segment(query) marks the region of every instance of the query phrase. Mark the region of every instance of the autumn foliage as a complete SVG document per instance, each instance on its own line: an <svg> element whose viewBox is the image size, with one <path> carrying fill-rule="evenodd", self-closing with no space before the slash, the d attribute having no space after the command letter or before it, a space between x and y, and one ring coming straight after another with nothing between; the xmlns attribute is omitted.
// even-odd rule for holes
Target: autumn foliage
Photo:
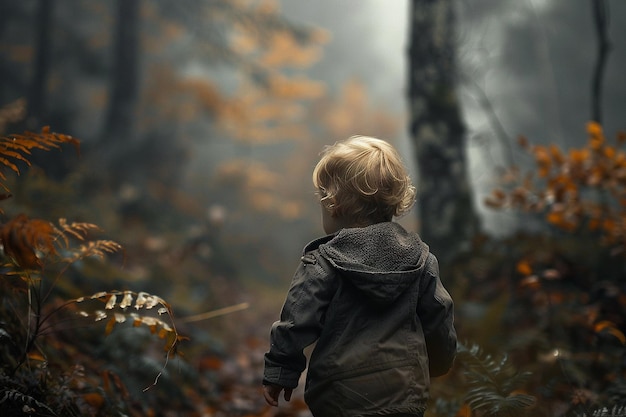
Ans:
<svg viewBox="0 0 626 417"><path fill-rule="evenodd" d="M502 186L493 191L485 203L496 210L510 210L524 215L519 222L534 220L533 228L526 228L524 222L516 235L500 239L477 238L469 258L457 260L446 268L456 276L452 292L455 299L459 334L479 344L480 348L462 349L453 373L433 386L437 401L429 412L433 416L483 416L528 415L549 417L622 416L626 411L626 370L622 359L626 343L626 288L623 281L626 213L626 152L622 149L626 136L619 132L615 141L609 141L598 124L587 124L587 142L585 146L565 151L554 145L531 145L526 138L520 139L521 147L532 156L534 166L527 174L516 168L504 174ZM513 369L505 372L512 363Z"/></svg>
<svg viewBox="0 0 626 417"><path fill-rule="evenodd" d="M104 261L106 256L121 251L123 247L113 240L93 238L103 231L95 224L84 222L69 222L62 217L57 224L20 213L0 224L0 242L2 246L0 285L0 299L4 308L0 311L0 335L5 347L0 350L0 404L3 410L11 415L98 415L111 413L106 405L108 393L87 390L75 395L55 396L55 389L68 389L65 385L82 377L85 367L81 366L67 380L47 369L48 362L54 363L60 340L49 336L63 328L59 323L65 321L77 323L86 320L93 324L107 319L104 334L109 335L117 325L130 321L133 327L145 326L151 333L163 340L166 360L162 370L154 374L155 382L146 381L147 389L155 386L169 358L177 354L179 343L186 338L177 333L170 305L157 295L127 290L101 291L89 296L63 300L58 299L57 287L64 283L73 268L92 257ZM30 165L31 150L36 149L47 151L60 148L62 144L69 143L79 148L79 141L69 136L53 133L46 127L39 133L27 133L0 137L0 164L19 175L22 170L17 164ZM117 376L105 371L103 381L109 388L113 382L119 388L124 386ZM10 189L2 182L5 191L4 200L10 197ZM45 340L53 342L51 348L43 344ZM42 385L41 379L54 381ZM0 172L0 179L6 180L6 175Z"/></svg>
<svg viewBox="0 0 626 417"><path fill-rule="evenodd" d="M598 234L602 243L613 247L618 251L626 253L626 151L622 150L626 139L626 133L619 133L612 144L605 136L600 125L592 122L587 125L588 141L586 147L564 151L554 145L531 145L527 139L522 137L520 141L521 146L533 156L536 164L536 182L531 173L522 178L519 170L513 170L507 177L508 182L505 187L494 190L491 197L485 201L488 206L499 209L508 208L518 209L528 212L543 213L548 223L560 229L571 232L585 228Z"/></svg>

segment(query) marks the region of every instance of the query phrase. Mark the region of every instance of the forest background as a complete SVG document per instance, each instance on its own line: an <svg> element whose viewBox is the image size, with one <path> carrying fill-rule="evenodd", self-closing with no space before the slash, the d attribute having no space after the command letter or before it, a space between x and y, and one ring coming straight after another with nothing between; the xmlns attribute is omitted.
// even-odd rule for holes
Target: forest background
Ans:
<svg viewBox="0 0 626 417"><path fill-rule="evenodd" d="M626 3L617 0L439 1L248 1L32 0L0 2L0 123L4 187L1 236L4 250L0 336L1 345L0 404L10 415L272 416L307 415L300 395L277 410L266 408L259 392L263 351L303 245L320 234L318 206L309 178L321 147L357 133L378 136L394 142L411 168L421 193L415 212L399 220L408 228L424 234L441 260L442 278L455 299L460 342L459 359L449 376L435 381L429 416L570 415L622 415L626 400L624 245L626 157L621 149L626 88L622 70L626 61Z"/></svg>

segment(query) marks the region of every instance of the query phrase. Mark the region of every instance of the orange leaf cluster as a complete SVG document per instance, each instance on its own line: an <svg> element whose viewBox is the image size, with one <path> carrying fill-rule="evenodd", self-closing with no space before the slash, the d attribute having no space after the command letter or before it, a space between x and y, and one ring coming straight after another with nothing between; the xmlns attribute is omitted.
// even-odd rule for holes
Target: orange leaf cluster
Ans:
<svg viewBox="0 0 626 417"><path fill-rule="evenodd" d="M600 125L591 121L587 126L588 141L585 147L564 152L555 145L530 145L525 138L520 139L520 145L533 156L536 164L536 174L539 181L534 181L531 173L522 180L516 170L512 171L513 184L505 184L506 189L495 189L485 202L490 207L499 209L507 207L532 212L543 212L548 223L564 230L572 232L584 227L600 233L603 243L621 246L622 250L626 249L626 153L622 148L626 138L625 132L618 134L615 144L611 144L607 141Z"/></svg>
<svg viewBox="0 0 626 417"><path fill-rule="evenodd" d="M68 135L51 132L49 126L44 126L41 131L37 133L31 132L26 132L22 134L15 134L7 136L0 136L0 168L9 168L17 174L21 173L17 163L23 163L30 166L29 157L33 149L38 149L47 151L56 148L60 148L61 144L68 143L73 144L78 153L80 146L80 142L76 139ZM6 177L1 169L0 170L0 180L5 180ZM8 191L4 184L0 181L0 185Z"/></svg>
<svg viewBox="0 0 626 417"><path fill-rule="evenodd" d="M67 249L64 257L60 260L70 263L89 256L103 257L105 253L111 253L120 250L121 246L115 242L107 240L90 241L77 248L70 249L70 237L83 242L87 237L87 233L93 230L99 230L98 226L88 223L69 223L64 219L59 219L59 228L47 221L40 219L30 219L24 214L20 214L0 226L0 241L5 255L13 260L22 269L38 269L43 267L41 259L45 256L59 256L58 246Z"/></svg>
<svg viewBox="0 0 626 417"><path fill-rule="evenodd" d="M56 251L54 243L56 235L54 226L49 222L38 219L29 219L25 214L20 214L3 225L0 229L0 239L6 256L11 257L21 268L28 269L36 269L42 267L42 263L36 252L39 250L44 250L55 255Z"/></svg>

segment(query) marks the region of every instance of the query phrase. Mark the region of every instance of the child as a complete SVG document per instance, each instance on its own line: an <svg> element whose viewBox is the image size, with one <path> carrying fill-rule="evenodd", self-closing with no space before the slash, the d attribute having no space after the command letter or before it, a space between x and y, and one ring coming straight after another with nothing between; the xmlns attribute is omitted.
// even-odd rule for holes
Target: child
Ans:
<svg viewBox="0 0 626 417"><path fill-rule="evenodd" d="M313 183L319 192L323 227L327 235L306 245L278 321L272 325L270 350L265 354L264 395L268 405L277 406L281 391L288 402L307 364L303 349L317 341L310 358L304 397L314 417L365 416L423 416L429 396L430 377L445 374L452 365L456 350L456 334L453 323L453 301L440 281L437 260L417 234L408 232L391 219L408 211L414 202L415 190L396 150L385 141L369 137L355 136L326 148L313 172Z"/></svg>

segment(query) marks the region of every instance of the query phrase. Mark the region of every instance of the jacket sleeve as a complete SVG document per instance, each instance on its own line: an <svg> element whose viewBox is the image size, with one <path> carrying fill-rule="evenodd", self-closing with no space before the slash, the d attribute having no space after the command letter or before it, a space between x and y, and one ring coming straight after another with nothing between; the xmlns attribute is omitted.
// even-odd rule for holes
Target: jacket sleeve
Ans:
<svg viewBox="0 0 626 417"><path fill-rule="evenodd" d="M443 375L449 371L456 355L457 343L456 331L454 327L454 315L453 300L440 280L438 263L436 257L430 253L420 287L421 291L417 312L423 328L429 359L429 368L431 377Z"/></svg>
<svg viewBox="0 0 626 417"><path fill-rule="evenodd" d="M319 337L322 327L327 307L334 294L335 283L334 274L321 265L323 259L308 253L303 258L294 276L280 315L280 320L273 324L270 333L270 350L265 354L264 385L269 383L288 388L295 388L302 373L306 367L306 358L303 351L308 346L314 343Z"/></svg>

